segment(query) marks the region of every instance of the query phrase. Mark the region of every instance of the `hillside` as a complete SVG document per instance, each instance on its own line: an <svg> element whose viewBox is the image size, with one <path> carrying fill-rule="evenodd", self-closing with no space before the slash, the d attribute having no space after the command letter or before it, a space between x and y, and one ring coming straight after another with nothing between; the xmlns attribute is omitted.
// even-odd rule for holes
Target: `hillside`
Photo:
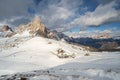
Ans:
<svg viewBox="0 0 120 80"><path fill-rule="evenodd" d="M9 79L14 80L18 80L22 77L29 78L27 79L34 80L41 80L39 79L47 80L51 79L50 80L56 79L59 80L62 78L64 80L68 79L69 80L71 79L76 80L74 79L93 80L99 79L108 80L119 80L120 72L119 66L120 62L119 63L120 56L119 52L110 52L112 53L106 52L91 52L87 51L83 48L79 46L72 45L65 42L59 41L54 40L41 37L25 38L26 37L16 37L20 40L21 38L21 41L19 41L18 45L12 47L4 48L0 53L0 64L3 66L0 66L0 75L1 75L0 79L3 80ZM7 41L11 43L17 38L13 37L12 38L8 38L0 39L0 41L5 42Z"/></svg>

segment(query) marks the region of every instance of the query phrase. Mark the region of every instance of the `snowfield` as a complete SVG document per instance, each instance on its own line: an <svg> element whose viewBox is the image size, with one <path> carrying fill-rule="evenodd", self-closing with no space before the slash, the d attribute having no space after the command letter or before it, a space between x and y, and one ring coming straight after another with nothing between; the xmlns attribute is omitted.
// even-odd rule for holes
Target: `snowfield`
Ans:
<svg viewBox="0 0 120 80"><path fill-rule="evenodd" d="M30 37L14 36L10 38L0 38L0 80L8 80L6 79L15 80L20 80L21 77L24 77L29 79L30 80L120 80L120 52L90 52L79 46L73 45L74 44L69 44L66 42L62 41L58 41L41 37ZM86 53L90 55L85 55Z"/></svg>

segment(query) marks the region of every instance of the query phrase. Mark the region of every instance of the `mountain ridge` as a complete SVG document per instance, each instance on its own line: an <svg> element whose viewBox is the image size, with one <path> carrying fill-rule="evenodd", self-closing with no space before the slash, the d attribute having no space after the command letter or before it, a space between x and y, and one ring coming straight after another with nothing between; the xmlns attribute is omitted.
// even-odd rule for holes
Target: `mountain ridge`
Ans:
<svg viewBox="0 0 120 80"><path fill-rule="evenodd" d="M65 39L65 40L69 40L69 37L64 34L60 32L49 30L51 29L46 28L46 26L42 23L40 18L37 17L33 19L34 20L26 24L20 24L15 30L14 32L9 26L9 28L11 31L11 33L5 33L7 34L2 37L11 37L17 35L15 34L20 35L21 35L25 33L27 33L26 36L33 36L31 37L40 36L47 38L58 40ZM0 29L1 33L3 29ZM8 31L9 30L5 30L4 32ZM5 26L1 27L4 28L4 27Z"/></svg>

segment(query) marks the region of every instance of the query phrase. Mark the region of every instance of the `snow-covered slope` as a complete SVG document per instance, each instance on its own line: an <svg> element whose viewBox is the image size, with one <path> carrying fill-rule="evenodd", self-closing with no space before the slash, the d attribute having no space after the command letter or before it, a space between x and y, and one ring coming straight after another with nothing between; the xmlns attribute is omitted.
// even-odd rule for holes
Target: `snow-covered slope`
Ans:
<svg viewBox="0 0 120 80"><path fill-rule="evenodd" d="M106 80L119 80L120 78L120 52L90 52L79 46L73 45L62 41L58 41L51 39L41 37L37 37L21 36L16 34L15 36L8 38L0 38L0 76L1 74L0 80L4 80L9 79L16 80L21 78L19 77L25 77L30 79L31 80L55 80L53 79L60 80Z"/></svg>
<svg viewBox="0 0 120 80"><path fill-rule="evenodd" d="M43 69L48 68L62 64L64 64L72 58L76 56L81 53L86 52L82 50L83 48L68 44L66 42L58 41L57 41L50 39L39 37L12 37L10 38L2 38L0 39L1 45L0 43L1 48L0 57L0 64L3 66L0 66L0 74L7 73L21 72L34 70L39 69ZM58 53L58 50L63 50L63 53ZM67 57L62 57L62 56L66 56ZM66 58L68 59L65 59Z"/></svg>

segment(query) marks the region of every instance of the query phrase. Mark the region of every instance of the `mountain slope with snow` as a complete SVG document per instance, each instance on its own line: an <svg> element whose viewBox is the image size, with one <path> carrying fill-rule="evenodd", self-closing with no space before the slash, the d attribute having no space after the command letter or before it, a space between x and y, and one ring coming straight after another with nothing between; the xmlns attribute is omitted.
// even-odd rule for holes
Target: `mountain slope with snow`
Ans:
<svg viewBox="0 0 120 80"><path fill-rule="evenodd" d="M51 80L55 79L60 80L61 78L64 80L72 80L70 79L77 80L81 79L84 80L119 80L120 78L120 60L119 62L120 57L120 53L118 52L90 52L79 46L73 45L62 41L58 41L51 39L40 37L23 37L17 36L19 37L13 36L15 37L7 38L2 38L1 37L0 42L5 43L7 42L13 44L19 43L18 44L12 47L5 48L1 49L0 54L0 65L1 63L0 70L0 75L9 75L9 77L0 77L1 80L5 80L10 78L15 74L19 76L16 76L16 79L11 79L14 80L19 79L23 75L31 80L39 80L41 79L46 80ZM61 57L61 56L65 56L66 57ZM19 75L20 73L21 75L21 76ZM85 55L88 54L90 55ZM35 76L30 76L33 75ZM59 77L54 77L57 76ZM49 70L49 74L48 72ZM10 75L11 73L11 77Z"/></svg>
<svg viewBox="0 0 120 80"><path fill-rule="evenodd" d="M81 50L79 49L83 49L83 48L72 45L71 47L71 45L61 41L57 41L50 39L39 37L35 37L33 38L29 38L25 40L25 39L18 44L19 45L15 46L6 49L1 50L0 55L0 60L1 60L0 64L2 64L4 65L0 67L0 71L1 75L3 70L3 72L9 71L7 73L12 72L10 71L15 72L19 72L20 70L20 72L33 70L38 69L42 69L51 67L65 63L67 61L73 57L71 57L67 59L60 59L59 56L67 56L65 55L72 56L78 56L76 55L84 52L86 51ZM11 38L11 41L10 38L8 39L3 41L1 38L2 42L1 40L2 43L7 41L9 42L10 41L10 43L15 42L13 41L18 39L16 38ZM60 50L64 50L64 52L62 53L58 53L59 48ZM19 40L20 40L20 38L18 38ZM22 39L21 37L21 41ZM7 67L8 66L10 67ZM30 66L32 67L29 67ZM26 67L28 68L25 68Z"/></svg>

